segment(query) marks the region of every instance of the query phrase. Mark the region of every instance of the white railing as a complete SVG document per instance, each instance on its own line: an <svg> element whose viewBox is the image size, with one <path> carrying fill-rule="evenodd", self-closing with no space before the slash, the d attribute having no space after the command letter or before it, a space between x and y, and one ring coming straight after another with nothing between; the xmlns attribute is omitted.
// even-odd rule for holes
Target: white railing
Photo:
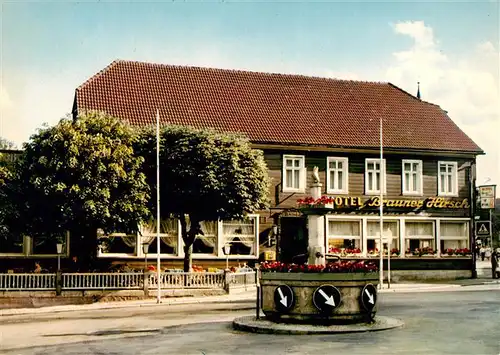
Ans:
<svg viewBox="0 0 500 355"><path fill-rule="evenodd" d="M0 274L0 290L54 290L56 287L56 274Z"/></svg>
<svg viewBox="0 0 500 355"><path fill-rule="evenodd" d="M211 289L216 288L224 288L225 278L223 272L216 273L216 272L171 272L167 273L161 273L161 289L186 288L207 288ZM149 288L157 289L157 277L156 273L151 273L149 276Z"/></svg>
<svg viewBox="0 0 500 355"><path fill-rule="evenodd" d="M241 272L233 273L229 274L229 281L231 285L255 285L256 272L252 271L250 272Z"/></svg>
<svg viewBox="0 0 500 355"><path fill-rule="evenodd" d="M66 274L62 274L62 289L69 290L114 289L143 289L143 273L68 273Z"/></svg>
<svg viewBox="0 0 500 355"><path fill-rule="evenodd" d="M184 288L193 289L224 289L228 286L247 286L255 284L255 272L242 272L225 274L224 272L167 272L161 273L161 289L180 289ZM61 290L119 290L144 289L144 276L142 272L133 272L131 273L62 273ZM0 290L55 290L57 281L56 274L35 274L0 274ZM157 289L157 274L153 272L147 276L149 289Z"/></svg>

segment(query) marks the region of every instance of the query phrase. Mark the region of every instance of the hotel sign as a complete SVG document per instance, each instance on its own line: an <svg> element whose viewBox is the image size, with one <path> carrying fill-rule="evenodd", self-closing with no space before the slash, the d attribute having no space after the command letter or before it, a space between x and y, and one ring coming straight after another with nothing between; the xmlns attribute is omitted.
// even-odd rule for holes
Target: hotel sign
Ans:
<svg viewBox="0 0 500 355"><path fill-rule="evenodd" d="M457 200L439 197L432 197L425 199L383 199L383 207L390 208L421 209L468 209L470 206L467 198ZM336 209L345 208L376 208L380 207L380 197L376 196L364 201L363 201L361 197L330 197L331 202L329 205Z"/></svg>

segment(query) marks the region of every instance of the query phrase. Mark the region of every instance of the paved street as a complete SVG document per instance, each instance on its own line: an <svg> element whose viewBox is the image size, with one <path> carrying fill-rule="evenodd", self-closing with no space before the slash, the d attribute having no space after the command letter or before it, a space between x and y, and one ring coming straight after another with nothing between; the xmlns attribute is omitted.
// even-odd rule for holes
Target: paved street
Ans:
<svg viewBox="0 0 500 355"><path fill-rule="evenodd" d="M379 354L500 354L500 292L496 290L477 291L414 293L387 293L380 296L380 314L402 319L406 325L400 329L379 332L356 334L312 336L283 336L250 334L233 331L229 324L235 317L254 314L252 302L181 305L166 305L143 307L5 316L1 317L0 334L0 352L7 354L210 354L315 354L320 351L328 353Z"/></svg>

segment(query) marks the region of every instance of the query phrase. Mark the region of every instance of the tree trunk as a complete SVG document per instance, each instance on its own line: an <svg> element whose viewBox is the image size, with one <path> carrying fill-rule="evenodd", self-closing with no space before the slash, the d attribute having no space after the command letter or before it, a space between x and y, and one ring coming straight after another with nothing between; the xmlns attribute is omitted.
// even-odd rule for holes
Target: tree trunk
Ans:
<svg viewBox="0 0 500 355"><path fill-rule="evenodd" d="M184 272L188 272L192 271L192 254L193 246L192 244L189 246L185 245L184 248Z"/></svg>
<svg viewBox="0 0 500 355"><path fill-rule="evenodd" d="M189 232L187 229L187 223L185 215L181 214L179 217L181 225L181 234L183 239L184 245L184 254L185 252L184 261L184 272L188 272L192 271L192 256L193 244L198 234L203 234L199 220L189 215L190 225Z"/></svg>
<svg viewBox="0 0 500 355"><path fill-rule="evenodd" d="M77 271L90 271L94 270L97 264L97 236L96 229L82 227L82 228L73 232L70 239L70 248L71 256L76 258L74 261L72 257L72 263Z"/></svg>

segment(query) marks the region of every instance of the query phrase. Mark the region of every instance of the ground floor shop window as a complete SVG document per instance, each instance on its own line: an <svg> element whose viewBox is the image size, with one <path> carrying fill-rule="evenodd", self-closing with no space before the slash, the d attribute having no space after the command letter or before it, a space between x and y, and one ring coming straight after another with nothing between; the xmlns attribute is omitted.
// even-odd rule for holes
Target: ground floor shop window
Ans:
<svg viewBox="0 0 500 355"><path fill-rule="evenodd" d="M179 227L178 219L172 218L160 220L160 254L177 255L178 251ZM140 242L141 246L144 244L148 245L147 250L148 254L157 254L158 249L157 236L157 224L156 220L151 220L141 226L141 237ZM144 254L144 248L141 248L141 249Z"/></svg>
<svg viewBox="0 0 500 355"><path fill-rule="evenodd" d="M19 235L15 235L6 233L0 237L0 254L5 254L24 255L24 237Z"/></svg>
<svg viewBox="0 0 500 355"><path fill-rule="evenodd" d="M201 225L201 229L204 235L198 234L193 245L193 253L202 254L206 254L217 255L217 245L218 227L218 223L215 221L204 221L200 223Z"/></svg>
<svg viewBox="0 0 500 355"><path fill-rule="evenodd" d="M379 255L380 247L380 221L367 221L367 255ZM391 240L391 244L389 248L391 252L391 255L399 255L400 251L399 240L399 230L397 221L385 221L384 219L383 224L383 232L382 237L386 238ZM387 246L384 242L384 252L387 253Z"/></svg>
<svg viewBox="0 0 500 355"><path fill-rule="evenodd" d="M440 221L440 251L442 255L454 256L461 256L466 255L470 253L469 246L469 242L468 223L462 222Z"/></svg>
<svg viewBox="0 0 500 355"><path fill-rule="evenodd" d="M101 254L117 254L136 255L137 251L137 235L133 234L119 233L111 233L108 235L103 234L99 238L99 250Z"/></svg>
<svg viewBox="0 0 500 355"><path fill-rule="evenodd" d="M223 245L230 245L230 255L254 255L256 247L256 217L250 217L240 221L235 220L229 221L223 221L222 224Z"/></svg>
<svg viewBox="0 0 500 355"><path fill-rule="evenodd" d="M420 222L411 222L407 221L405 224L405 231L406 229L405 239L406 255L416 255L420 256L425 255L435 255L435 245L434 222L430 221Z"/></svg>
<svg viewBox="0 0 500 355"><path fill-rule="evenodd" d="M328 235L328 252L334 254L361 254L361 220L346 221L330 220L328 223L327 237Z"/></svg>
<svg viewBox="0 0 500 355"><path fill-rule="evenodd" d="M67 246L66 239L64 235L59 236L41 237L35 237L31 238L31 255L57 255L57 244L60 243L63 245L62 253L64 256L67 252L66 248Z"/></svg>

